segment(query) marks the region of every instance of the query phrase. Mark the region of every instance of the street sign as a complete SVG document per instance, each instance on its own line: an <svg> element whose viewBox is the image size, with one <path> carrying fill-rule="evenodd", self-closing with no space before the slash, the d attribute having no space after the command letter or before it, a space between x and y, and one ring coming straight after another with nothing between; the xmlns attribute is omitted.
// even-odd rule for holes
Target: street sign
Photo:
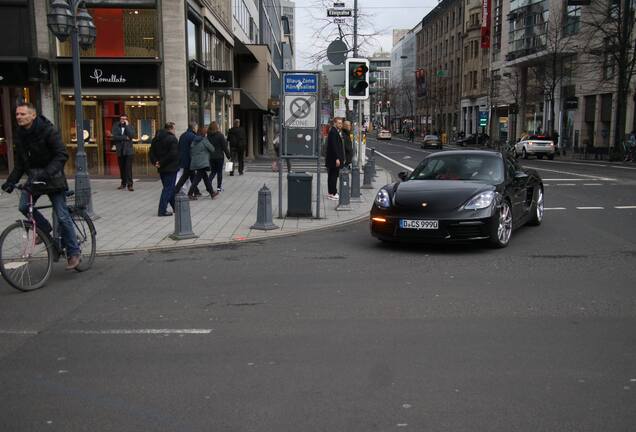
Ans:
<svg viewBox="0 0 636 432"><path fill-rule="evenodd" d="M352 9L341 9L329 8L327 11L327 17L351 17L352 15Z"/></svg>
<svg viewBox="0 0 636 432"><path fill-rule="evenodd" d="M334 18L333 20L334 24L345 24L346 22L346 18Z"/></svg>
<svg viewBox="0 0 636 432"><path fill-rule="evenodd" d="M314 74L286 74L284 84L284 89L286 93L317 93L318 89L316 75Z"/></svg>
<svg viewBox="0 0 636 432"><path fill-rule="evenodd" d="M436 76L439 77L447 77L448 75L447 70L439 70L436 72Z"/></svg>
<svg viewBox="0 0 636 432"><path fill-rule="evenodd" d="M316 128L316 97L311 95L285 95L284 125L286 128L311 129Z"/></svg>
<svg viewBox="0 0 636 432"><path fill-rule="evenodd" d="M479 114L479 123L480 127L486 127L488 124L489 113L486 111L480 111Z"/></svg>
<svg viewBox="0 0 636 432"><path fill-rule="evenodd" d="M340 39L336 39L330 43L327 49L327 55L328 59L332 64L337 65L344 63L348 52L348 48L346 44Z"/></svg>
<svg viewBox="0 0 636 432"><path fill-rule="evenodd" d="M345 7L345 3L343 2L334 2L333 5L335 8L343 8Z"/></svg>

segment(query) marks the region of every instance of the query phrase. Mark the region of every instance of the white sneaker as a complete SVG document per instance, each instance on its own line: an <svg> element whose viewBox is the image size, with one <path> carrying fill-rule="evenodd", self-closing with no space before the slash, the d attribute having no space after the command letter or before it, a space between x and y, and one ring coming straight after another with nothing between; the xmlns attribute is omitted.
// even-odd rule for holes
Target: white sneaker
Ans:
<svg viewBox="0 0 636 432"><path fill-rule="evenodd" d="M334 200L339 200L339 195L337 192L334 196L333 194Z"/></svg>
<svg viewBox="0 0 636 432"><path fill-rule="evenodd" d="M224 190L224 188L222 187L218 187L217 190L219 192L223 192Z"/></svg>
<svg viewBox="0 0 636 432"><path fill-rule="evenodd" d="M327 199L331 200L335 200L338 198L335 198L335 195L328 194L327 197Z"/></svg>

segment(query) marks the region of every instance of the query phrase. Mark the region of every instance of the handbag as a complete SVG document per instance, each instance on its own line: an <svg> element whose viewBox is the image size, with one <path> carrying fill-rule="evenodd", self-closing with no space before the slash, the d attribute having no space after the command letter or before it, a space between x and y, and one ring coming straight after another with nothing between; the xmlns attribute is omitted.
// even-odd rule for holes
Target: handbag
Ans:
<svg viewBox="0 0 636 432"><path fill-rule="evenodd" d="M231 161L229 161L225 163L224 170L227 173L229 173L233 171L233 162Z"/></svg>

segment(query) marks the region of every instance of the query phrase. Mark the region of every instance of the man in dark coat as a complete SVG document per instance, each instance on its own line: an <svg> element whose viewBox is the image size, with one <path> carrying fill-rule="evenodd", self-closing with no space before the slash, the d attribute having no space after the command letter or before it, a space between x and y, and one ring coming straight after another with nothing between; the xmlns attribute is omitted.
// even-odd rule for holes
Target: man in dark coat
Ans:
<svg viewBox="0 0 636 432"><path fill-rule="evenodd" d="M193 174L192 170L190 170L190 164L191 160L190 153L191 145L196 136L196 132L198 128L198 124L196 121L192 121L186 131L180 135L178 143L179 151L179 166L181 174L175 188L175 194L180 193L183 186L189 178L192 180Z"/></svg>
<svg viewBox="0 0 636 432"><path fill-rule="evenodd" d="M344 146L345 161L343 165L348 166L352 163L353 152L354 153L352 137L352 125L350 121L343 121L342 135Z"/></svg>
<svg viewBox="0 0 636 432"><path fill-rule="evenodd" d="M244 167L244 156L246 144L246 134L244 130L240 125L240 119L235 119L233 125L234 125L228 132L227 140L229 143L233 161L238 164L239 175L243 175ZM230 173L230 177L234 175L234 164Z"/></svg>
<svg viewBox="0 0 636 432"><path fill-rule="evenodd" d="M35 107L29 103L20 103L16 109L16 119L18 126L15 138L15 165L6 182L1 187L7 193L11 193L22 176L26 173L31 184L33 204L35 204L39 197L46 194L50 199L59 221L63 245L66 250L68 261L67 269L71 270L76 268L80 263L80 249L77 242L76 234L66 201L66 191L68 187L64 173L64 166L68 158L68 154L57 130L50 121L43 116L38 116ZM37 226L46 233L51 233L52 227L48 220L37 210L33 208L33 215ZM19 209L23 214L27 216L29 205L29 195L28 191L23 191L20 198ZM36 242L42 241L36 238Z"/></svg>
<svg viewBox="0 0 636 432"><path fill-rule="evenodd" d="M215 149L210 158L210 164L211 172L209 178L211 183L216 176L217 180L217 191L222 193L223 189L222 183L223 177L224 158L226 157L231 160L231 155L224 135L220 132L218 122L214 121L208 126L207 136L208 140Z"/></svg>
<svg viewBox="0 0 636 432"><path fill-rule="evenodd" d="M337 183L339 175L339 172L344 163L345 157L343 140L341 135L341 131L343 124L341 118L335 117L332 123L332 126L328 133L326 155L326 166L328 170L328 194L327 198L333 200L339 200L339 196L337 192Z"/></svg>
<svg viewBox="0 0 636 432"><path fill-rule="evenodd" d="M132 165L133 161L134 150L132 141L136 134L132 126L129 124L127 115L121 114L119 122L114 124L112 128L111 139L115 145L119 164L121 183L118 189L123 189L127 187L129 191L133 191Z"/></svg>
<svg viewBox="0 0 636 432"><path fill-rule="evenodd" d="M175 206L174 198L176 177L179 167L179 148L178 141L175 135L175 124L169 121L162 130L160 130L152 141L149 153L150 160L158 170L163 186L158 209L158 216L172 216L172 212L167 211L167 205L170 204L174 212Z"/></svg>

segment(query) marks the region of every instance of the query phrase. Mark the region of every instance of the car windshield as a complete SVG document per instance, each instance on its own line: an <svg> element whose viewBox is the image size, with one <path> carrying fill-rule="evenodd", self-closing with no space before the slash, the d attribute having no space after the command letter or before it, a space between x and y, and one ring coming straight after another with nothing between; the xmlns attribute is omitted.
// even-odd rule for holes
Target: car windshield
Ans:
<svg viewBox="0 0 636 432"><path fill-rule="evenodd" d="M424 140L439 140L438 136L434 135L426 135L424 138Z"/></svg>
<svg viewBox="0 0 636 432"><path fill-rule="evenodd" d="M456 154L454 155L447 155L430 157L426 159L414 170L409 179L414 180L452 180L475 181L483 182L491 184L497 184L502 182L504 173L502 161L500 157L493 155Z"/></svg>

